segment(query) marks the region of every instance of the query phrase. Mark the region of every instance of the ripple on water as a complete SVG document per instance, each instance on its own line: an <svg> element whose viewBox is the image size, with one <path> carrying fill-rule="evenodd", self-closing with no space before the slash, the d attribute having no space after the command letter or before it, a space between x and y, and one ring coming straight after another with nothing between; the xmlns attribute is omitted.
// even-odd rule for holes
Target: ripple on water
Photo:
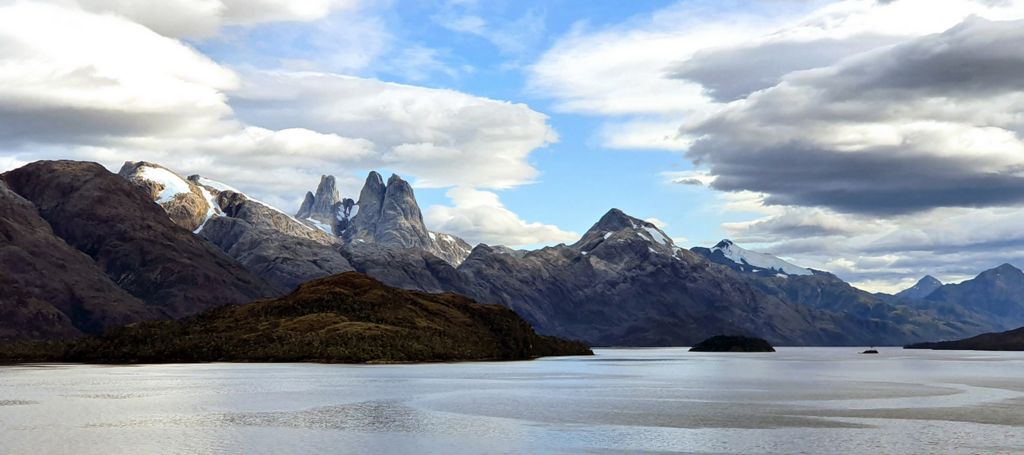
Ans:
<svg viewBox="0 0 1024 455"><path fill-rule="evenodd" d="M34 405L39 403L37 401L27 400L0 400L0 407L7 406L15 406Z"/></svg>

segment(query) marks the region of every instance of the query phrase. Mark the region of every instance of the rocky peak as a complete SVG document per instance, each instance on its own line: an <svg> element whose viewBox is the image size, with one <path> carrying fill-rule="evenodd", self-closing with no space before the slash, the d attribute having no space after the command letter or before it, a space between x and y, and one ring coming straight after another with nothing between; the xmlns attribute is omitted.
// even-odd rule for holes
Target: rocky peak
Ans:
<svg viewBox="0 0 1024 455"><path fill-rule="evenodd" d="M923 299L936 290L942 287L943 283L937 279L930 275L926 275L918 281L915 285L896 294L897 297L913 299Z"/></svg>
<svg viewBox="0 0 1024 455"><path fill-rule="evenodd" d="M314 197L314 202L311 211L313 216L321 216L326 219L335 215L332 211L336 203L340 202L340 198L339 193L336 187L336 181L334 176L330 175L322 175Z"/></svg>
<svg viewBox="0 0 1024 455"><path fill-rule="evenodd" d="M357 213L352 219L349 228L343 233L346 241L360 241L407 248L415 247L429 249L433 242L423 222L422 215L411 186L397 175L392 175L385 186L379 173L370 172L360 194Z"/></svg>
<svg viewBox="0 0 1024 455"><path fill-rule="evenodd" d="M600 257L604 260L616 263L625 263L631 260L646 258L650 254L676 256L679 250L665 233L651 223L628 215L618 209L611 209L585 233L581 239L569 247L590 258Z"/></svg>
<svg viewBox="0 0 1024 455"><path fill-rule="evenodd" d="M315 195L311 192L307 192L301 205L298 211L295 216L301 219L308 218L312 214L313 206L315 202Z"/></svg>
<svg viewBox="0 0 1024 455"><path fill-rule="evenodd" d="M588 234L592 232L612 232L631 228L635 229L638 227L648 223L628 215L616 208L613 208L601 217L599 221L588 230Z"/></svg>
<svg viewBox="0 0 1024 455"><path fill-rule="evenodd" d="M1024 272L1012 265L1007 263L1005 263L997 267L981 272L976 278L976 280L992 281L996 281L1008 279L1017 279L1024 276Z"/></svg>
<svg viewBox="0 0 1024 455"><path fill-rule="evenodd" d="M358 200L353 208L351 199L344 199L340 208L343 214L355 212L340 234L346 243L357 242L375 244L386 247L417 248L427 251L453 265L457 265L468 256L471 248L465 241L449 234L430 232L426 227L412 187L409 183L396 174L390 176L386 184L379 173L371 171L366 179Z"/></svg>
<svg viewBox="0 0 1024 455"><path fill-rule="evenodd" d="M311 192L307 192L301 205L295 216L309 226L319 229L332 236L339 234L348 227L348 214L343 215L341 209L344 205L344 201L340 196L337 188L335 176L329 175L322 175L315 194Z"/></svg>

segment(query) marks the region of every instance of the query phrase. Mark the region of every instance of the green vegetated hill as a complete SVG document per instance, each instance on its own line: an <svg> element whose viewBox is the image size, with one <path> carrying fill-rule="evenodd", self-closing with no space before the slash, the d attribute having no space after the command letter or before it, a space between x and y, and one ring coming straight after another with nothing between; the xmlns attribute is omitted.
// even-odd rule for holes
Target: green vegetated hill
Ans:
<svg viewBox="0 0 1024 455"><path fill-rule="evenodd" d="M8 345L0 355L6 361L50 361L104 363L166 363L222 361L260 362L401 362L528 359L543 356L592 354L589 348L581 343L537 335L524 320L505 307L480 304L457 294L432 294L389 287L362 274L349 272L308 282L284 297L241 305L220 307L183 320L145 322L111 330L102 335L63 342Z"/></svg>

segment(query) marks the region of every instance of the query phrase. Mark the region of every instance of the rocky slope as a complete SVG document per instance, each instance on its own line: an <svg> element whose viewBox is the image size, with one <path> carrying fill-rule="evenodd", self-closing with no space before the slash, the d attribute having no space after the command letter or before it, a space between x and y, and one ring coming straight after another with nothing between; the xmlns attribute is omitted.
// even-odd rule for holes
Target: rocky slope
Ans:
<svg viewBox="0 0 1024 455"><path fill-rule="evenodd" d="M107 327L125 324L157 316L144 303L118 287L88 256L72 247L54 234L49 224L42 218L31 203L15 193L0 179L0 341L73 337L86 333L96 333Z"/></svg>
<svg viewBox="0 0 1024 455"><path fill-rule="evenodd" d="M830 273L803 268L764 253L747 250L728 240L724 240L712 248L692 248L694 252L701 254L713 262L725 265L738 272L762 292L783 300L840 315L856 325L866 327L864 343L882 345L903 344L910 340L919 340L962 336L983 331L989 327L982 318L966 313L960 314L952 318L933 309L909 304L902 299L886 298L856 288Z"/></svg>
<svg viewBox="0 0 1024 455"><path fill-rule="evenodd" d="M937 342L921 343L906 346L906 349L962 350L1005 351L1024 351L1024 327L1000 333L988 333L962 340Z"/></svg>
<svg viewBox="0 0 1024 455"><path fill-rule="evenodd" d="M303 282L328 275L354 270L335 247L338 242L334 236L302 222L227 185L196 175L184 178L170 170L152 163L142 162L126 162L119 174L164 208L175 223L195 232L212 242L252 272L279 288L289 290ZM329 185L333 189L333 177Z"/></svg>
<svg viewBox="0 0 1024 455"><path fill-rule="evenodd" d="M2 174L9 187L34 205L56 235L72 247L86 254L118 286L145 303L148 308L164 317L183 317L216 306L276 295L278 290L244 268L213 245L171 221L165 211L134 185L94 163L67 161L39 161Z"/></svg>
<svg viewBox="0 0 1024 455"><path fill-rule="evenodd" d="M359 273L346 273L308 282L283 298L215 309L185 320L144 323L116 330L102 336L84 339L64 344L0 349L0 358L9 361L56 361L106 363L158 363L226 361L265 362L386 362L484 360L516 360L555 355L591 355L586 345L537 335L526 322L506 308L494 305L482 305L455 294L431 294L391 288Z"/></svg>
<svg viewBox="0 0 1024 455"><path fill-rule="evenodd" d="M849 344L864 336L864 331L833 314L794 304L761 292L728 268L716 265L689 251L678 248L654 225L612 209L575 244L545 248L520 255L479 245L458 269L463 278L462 291L482 301L498 302L511 308L535 325L540 332L585 340L595 345L663 346L690 345L714 335L725 333L760 336L781 344Z"/></svg>
<svg viewBox="0 0 1024 455"><path fill-rule="evenodd" d="M932 306L949 313L965 310L982 316L991 323L989 331L1013 329L1024 325L1024 272L1008 263L998 267L984 271L973 279L956 284L947 284L932 292L923 300L922 305Z"/></svg>
<svg viewBox="0 0 1024 455"><path fill-rule="evenodd" d="M893 296L900 299L924 299L933 292L943 286L943 283L930 275L927 275L922 278L913 286L897 293Z"/></svg>

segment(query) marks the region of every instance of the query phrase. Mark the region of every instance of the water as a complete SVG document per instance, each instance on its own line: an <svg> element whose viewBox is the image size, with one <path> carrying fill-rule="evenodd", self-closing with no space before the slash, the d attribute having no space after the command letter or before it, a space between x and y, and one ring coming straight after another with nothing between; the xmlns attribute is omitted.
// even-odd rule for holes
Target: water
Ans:
<svg viewBox="0 0 1024 455"><path fill-rule="evenodd" d="M879 356L860 355L852 348L783 348L773 354L698 354L679 349L600 350L592 358L551 358L528 362L357 366L302 364L220 364L140 366L34 366L0 367L0 453L22 454L197 453L638 453L833 453L860 454L955 453L1024 453L1024 353L991 353L884 350Z"/></svg>

